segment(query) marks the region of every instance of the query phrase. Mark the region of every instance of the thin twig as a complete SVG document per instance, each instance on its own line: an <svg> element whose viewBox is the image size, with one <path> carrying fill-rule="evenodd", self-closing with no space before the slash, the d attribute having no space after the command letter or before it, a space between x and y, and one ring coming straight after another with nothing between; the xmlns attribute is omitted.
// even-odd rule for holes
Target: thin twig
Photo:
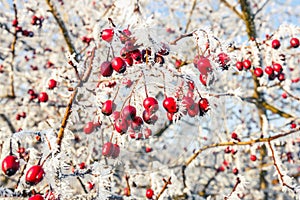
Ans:
<svg viewBox="0 0 300 200"><path fill-rule="evenodd" d="M227 0L222 0L220 1L226 5L224 6L227 6L229 8L235 13L242 19L244 19L244 16L237 10L235 6L231 5L228 1L227 3Z"/></svg>
<svg viewBox="0 0 300 200"><path fill-rule="evenodd" d="M46 0L47 3L50 9L50 11L55 19L63 35L65 41L68 47L70 54L74 54L77 55L75 48L72 42L67 29L64 22L61 18L59 14L50 0ZM77 77L79 77L79 73L77 67L74 65L72 65L75 71ZM75 59L77 62L76 58L77 56L75 56Z"/></svg>
<svg viewBox="0 0 300 200"><path fill-rule="evenodd" d="M80 178L81 177L77 177L77 179L82 187L85 193L87 194L88 192L84 184Z"/></svg>
<svg viewBox="0 0 300 200"><path fill-rule="evenodd" d="M78 90L79 87L86 81L87 81L90 74L94 57L94 55L96 48L93 48L92 52L91 61L89 66L82 80L80 79L79 78L79 83L76 85L70 98L67 106L65 112L63 119L61 123L60 129L57 135L57 142L58 146L61 146L61 143L64 135L64 131L67 124L67 122L71 113L71 110L73 102L77 94Z"/></svg>
<svg viewBox="0 0 300 200"><path fill-rule="evenodd" d="M6 115L1 113L0 116L8 125L9 128L12 133L15 133L16 131L16 130L10 120L8 119Z"/></svg>
<svg viewBox="0 0 300 200"><path fill-rule="evenodd" d="M271 144L271 141L268 141L268 144L272 154L273 163L279 176L279 178L282 184L282 186L285 186L296 193L295 188L289 185L285 182L283 178L284 176L281 172L278 165L277 165L275 157L275 153L273 148Z"/></svg>
<svg viewBox="0 0 300 200"><path fill-rule="evenodd" d="M11 46L11 50L12 56L10 64L10 71L9 75L10 79L10 95L9 93L8 97L15 98L14 81L14 66L15 52L15 48L17 40L17 30L15 26L14 33L13 32L14 36ZM13 0L13 5L15 21L16 20L18 21L16 2L14 1Z"/></svg>
<svg viewBox="0 0 300 200"><path fill-rule="evenodd" d="M254 17L268 4L269 0L266 0L260 8L254 13Z"/></svg>
<svg viewBox="0 0 300 200"><path fill-rule="evenodd" d="M191 23L191 19L193 12L194 11L196 6L197 0L194 0L192 6L191 11L190 9L188 20L186 24L185 31L183 32L187 32L190 24Z"/></svg>
<svg viewBox="0 0 300 200"><path fill-rule="evenodd" d="M224 200L227 200L233 193L234 192L235 192L237 187L240 183L241 182L239 177L237 177L236 182L231 192L228 196L224 197Z"/></svg>
<svg viewBox="0 0 300 200"><path fill-rule="evenodd" d="M172 184L171 181L171 177L169 177L168 180L163 179L164 183L163 187L162 188L158 195L156 196L156 200L158 200L163 193L167 188L168 185L171 184Z"/></svg>
<svg viewBox="0 0 300 200"><path fill-rule="evenodd" d="M187 166L202 152L212 148L224 146L235 146L235 145L239 146L252 145L256 143L260 143L272 141L276 139L284 137L296 132L300 131L300 127L298 127L298 128L284 132L280 133L276 135L264 138L260 138L247 141L233 142L233 141L217 143L205 146L198 150L194 152L194 154L187 159L185 163L185 166Z"/></svg>
<svg viewBox="0 0 300 200"><path fill-rule="evenodd" d="M193 31L193 32L185 34L183 34L178 37L173 41L170 42L170 45L176 45L178 41L184 38L188 37L192 37L194 32L196 31Z"/></svg>

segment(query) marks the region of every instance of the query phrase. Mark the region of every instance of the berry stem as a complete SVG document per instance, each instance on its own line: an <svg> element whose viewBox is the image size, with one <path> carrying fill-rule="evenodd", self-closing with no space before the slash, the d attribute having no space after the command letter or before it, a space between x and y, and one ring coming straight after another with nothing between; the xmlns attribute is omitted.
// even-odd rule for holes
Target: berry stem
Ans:
<svg viewBox="0 0 300 200"><path fill-rule="evenodd" d="M18 178L16 185L15 185L14 189L17 189L19 185L20 181L23 176L29 160L30 156L30 152L28 150L28 155L24 158L25 162L25 163L22 169L19 177Z"/></svg>
<svg viewBox="0 0 300 200"><path fill-rule="evenodd" d="M88 192L85 186L80 177L76 177L80 184L86 194L88 193Z"/></svg>
<svg viewBox="0 0 300 200"><path fill-rule="evenodd" d="M227 199L231 197L230 196L234 193L232 192L235 192L237 187L240 183L241 182L239 177L237 177L236 180L236 182L232 190L228 196L224 197L224 200L229 200Z"/></svg>

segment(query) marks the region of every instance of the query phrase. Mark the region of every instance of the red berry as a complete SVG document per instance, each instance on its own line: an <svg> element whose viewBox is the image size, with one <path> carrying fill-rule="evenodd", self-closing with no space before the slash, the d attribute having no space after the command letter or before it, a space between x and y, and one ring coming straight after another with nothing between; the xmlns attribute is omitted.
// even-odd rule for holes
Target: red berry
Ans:
<svg viewBox="0 0 300 200"><path fill-rule="evenodd" d="M218 172L222 172L225 171L225 167L223 165L221 166L217 169Z"/></svg>
<svg viewBox="0 0 300 200"><path fill-rule="evenodd" d="M26 183L30 185L35 185L42 181L43 177L44 177L45 173L41 165L35 165L31 167L30 168L27 172L25 178Z"/></svg>
<svg viewBox="0 0 300 200"><path fill-rule="evenodd" d="M232 170L233 174L237 175L239 171L237 170L239 169L235 168Z"/></svg>
<svg viewBox="0 0 300 200"><path fill-rule="evenodd" d="M175 65L176 70L177 69L181 67L183 62L181 60L177 59L176 58Z"/></svg>
<svg viewBox="0 0 300 200"><path fill-rule="evenodd" d="M274 63L272 66L274 70L275 71L279 73L281 73L283 69L282 70L282 66L278 63Z"/></svg>
<svg viewBox="0 0 300 200"><path fill-rule="evenodd" d="M112 114L112 118L115 122L118 118L119 120L120 115L120 112L118 111L114 111Z"/></svg>
<svg viewBox="0 0 300 200"><path fill-rule="evenodd" d="M153 97L148 97L144 99L143 103L143 107L147 110L151 110L152 113L153 111L153 113L157 111L158 109L158 101Z"/></svg>
<svg viewBox="0 0 300 200"><path fill-rule="evenodd" d="M206 75L212 71L212 67L210 62L209 59L205 58L207 57L202 57L202 55L197 61L197 65L196 65L199 71L202 75Z"/></svg>
<svg viewBox="0 0 300 200"><path fill-rule="evenodd" d="M146 153L150 153L152 150L152 148L150 147L146 147L145 150Z"/></svg>
<svg viewBox="0 0 300 200"><path fill-rule="evenodd" d="M295 48L299 47L299 39L297 38L291 38L290 43L291 47Z"/></svg>
<svg viewBox="0 0 300 200"><path fill-rule="evenodd" d="M89 181L88 184L89 191L90 190L92 190L93 189L95 185L93 183Z"/></svg>
<svg viewBox="0 0 300 200"><path fill-rule="evenodd" d="M152 134L152 133L151 129L147 128L143 131L145 131L144 134L144 135L147 140Z"/></svg>
<svg viewBox="0 0 300 200"><path fill-rule="evenodd" d="M240 61L236 63L236 68L240 71L244 70L243 69L243 62L240 62Z"/></svg>
<svg viewBox="0 0 300 200"><path fill-rule="evenodd" d="M114 145L110 142L108 142L104 144L102 148L102 155L107 157L111 156L114 150Z"/></svg>
<svg viewBox="0 0 300 200"><path fill-rule="evenodd" d="M45 92L41 92L38 97L38 100L41 102L47 102L48 100L48 94Z"/></svg>
<svg viewBox="0 0 300 200"><path fill-rule="evenodd" d="M124 61L127 65L128 66L132 66L133 65L133 61L132 57L127 57L123 59L125 60Z"/></svg>
<svg viewBox="0 0 300 200"><path fill-rule="evenodd" d="M283 73L278 74L278 77L277 77L279 81L284 81L285 79L285 74Z"/></svg>
<svg viewBox="0 0 300 200"><path fill-rule="evenodd" d="M155 123L158 119L157 115L153 114L152 112L148 110L144 110L142 116L142 117L145 122L145 123L150 124L155 124Z"/></svg>
<svg viewBox="0 0 300 200"><path fill-rule="evenodd" d="M154 195L154 191L153 190L149 188L149 189L146 190L146 196L148 199L152 199L153 195Z"/></svg>
<svg viewBox="0 0 300 200"><path fill-rule="evenodd" d="M115 121L114 126L115 130L119 133L122 134L126 133L126 132L128 129L128 125L126 119L125 119L121 117Z"/></svg>
<svg viewBox="0 0 300 200"><path fill-rule="evenodd" d="M224 151L226 153L230 153L231 151L231 150L230 146L227 146Z"/></svg>
<svg viewBox="0 0 300 200"><path fill-rule="evenodd" d="M256 161L257 159L256 155L251 155L250 158L251 161Z"/></svg>
<svg viewBox="0 0 300 200"><path fill-rule="evenodd" d="M132 121L131 121L130 125L132 129L137 131L138 129L139 131L143 123L143 119L141 117L137 116L136 115Z"/></svg>
<svg viewBox="0 0 300 200"><path fill-rule="evenodd" d="M134 106L128 105L124 107L121 112L121 117L127 120L133 120L135 118L136 114L136 108Z"/></svg>
<svg viewBox="0 0 300 200"><path fill-rule="evenodd" d="M209 109L209 103L207 99L205 98L201 98L203 99L200 99L198 103L199 107L203 112L207 112Z"/></svg>
<svg viewBox="0 0 300 200"><path fill-rule="evenodd" d="M197 114L198 116L199 111L199 107L197 103L193 103L193 104L189 106L187 111L189 116L192 117L196 116Z"/></svg>
<svg viewBox="0 0 300 200"><path fill-rule="evenodd" d="M112 114L116 107L116 105L112 100L108 100L103 103L101 111L103 114L108 116Z"/></svg>
<svg viewBox="0 0 300 200"><path fill-rule="evenodd" d="M142 55L139 49L136 49L130 52L130 54L132 59L136 61L141 61L142 57Z"/></svg>
<svg viewBox="0 0 300 200"><path fill-rule="evenodd" d="M272 42L272 48L277 49L280 47L280 41L278 39L274 39Z"/></svg>
<svg viewBox="0 0 300 200"><path fill-rule="evenodd" d="M282 98L286 99L287 98L287 94L286 93L282 93L281 97L282 95Z"/></svg>
<svg viewBox="0 0 300 200"><path fill-rule="evenodd" d="M100 72L102 76L106 77L110 77L113 73L113 69L111 63L112 62L106 61L102 63L100 67Z"/></svg>
<svg viewBox="0 0 300 200"><path fill-rule="evenodd" d="M294 123L292 123L291 126L292 129L296 128L297 125Z"/></svg>
<svg viewBox="0 0 300 200"><path fill-rule="evenodd" d="M113 159L117 158L119 156L120 152L120 148L118 144L114 144L113 147L113 151L111 155Z"/></svg>
<svg viewBox="0 0 300 200"><path fill-rule="evenodd" d="M200 74L199 78L201 83L205 86L207 86L207 75Z"/></svg>
<svg viewBox="0 0 300 200"><path fill-rule="evenodd" d="M163 106L166 110L167 112L172 113L176 113L177 111L177 105L175 99L172 97L166 97L163 102Z"/></svg>
<svg viewBox="0 0 300 200"><path fill-rule="evenodd" d="M20 120L21 119L21 115L19 114L16 115L16 120Z"/></svg>
<svg viewBox="0 0 300 200"><path fill-rule="evenodd" d="M238 137L237 133L233 132L231 135L231 138L237 140L238 138Z"/></svg>
<svg viewBox="0 0 300 200"><path fill-rule="evenodd" d="M225 53L221 52L223 53L218 54L218 58L222 68L224 69L228 69L228 66L227 65L230 60L229 56Z"/></svg>
<svg viewBox="0 0 300 200"><path fill-rule="evenodd" d="M20 164L18 158L14 155L10 155L6 156L2 162L2 170L5 175L10 176L14 175L18 170L20 166Z"/></svg>
<svg viewBox="0 0 300 200"><path fill-rule="evenodd" d="M89 134L93 132L95 128L94 125L94 123L93 122L89 122L84 126L83 130L85 134Z"/></svg>
<svg viewBox="0 0 300 200"><path fill-rule="evenodd" d="M269 75L272 75L274 73L274 69L270 66L267 66L265 69L265 73Z"/></svg>
<svg viewBox="0 0 300 200"><path fill-rule="evenodd" d="M35 195L30 197L28 200L44 200L44 197L43 196L39 194L35 194Z"/></svg>
<svg viewBox="0 0 300 200"><path fill-rule="evenodd" d="M244 68L246 69L250 69L251 67L251 61L247 59L246 61L245 59L242 63Z"/></svg>
<svg viewBox="0 0 300 200"><path fill-rule="evenodd" d="M50 79L48 83L48 88L51 89L55 88L57 85L57 84L56 80L52 79Z"/></svg>
<svg viewBox="0 0 300 200"><path fill-rule="evenodd" d="M122 35L121 33L119 37L121 41L123 43L124 43L128 40L130 35L131 35L131 33L128 29L124 29L122 32Z"/></svg>
<svg viewBox="0 0 300 200"><path fill-rule="evenodd" d="M126 71L126 64L122 58L120 57L116 57L111 61L111 65L114 70L119 73L122 73Z"/></svg>
<svg viewBox="0 0 300 200"><path fill-rule="evenodd" d="M102 39L106 41L107 42L111 42L113 38L114 34L114 30L110 28L111 29L104 29L101 34Z"/></svg>
<svg viewBox="0 0 300 200"><path fill-rule="evenodd" d="M78 165L80 169L84 169L86 167L85 162L82 162Z"/></svg>
<svg viewBox="0 0 300 200"><path fill-rule="evenodd" d="M263 76L263 72L262 68L259 67L254 69L254 73L256 77L262 77Z"/></svg>
<svg viewBox="0 0 300 200"><path fill-rule="evenodd" d="M19 20L15 19L12 21L12 25L13 27L17 27L18 23L18 21Z"/></svg>

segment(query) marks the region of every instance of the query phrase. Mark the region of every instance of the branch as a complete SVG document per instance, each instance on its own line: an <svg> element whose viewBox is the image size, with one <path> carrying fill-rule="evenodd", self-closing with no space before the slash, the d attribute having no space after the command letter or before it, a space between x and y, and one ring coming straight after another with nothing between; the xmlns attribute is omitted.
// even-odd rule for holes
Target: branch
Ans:
<svg viewBox="0 0 300 200"><path fill-rule="evenodd" d="M244 16L238 11L237 10L235 6L233 6L228 2L226 1L228 0L222 0L220 1L226 5L224 6L226 6L232 10L232 11L238 15L238 17L241 17L239 18L244 19Z"/></svg>
<svg viewBox="0 0 300 200"><path fill-rule="evenodd" d="M185 34L183 34L176 38L175 40L170 42L170 45L176 45L178 41L186 37L192 37L194 32L196 31L193 31L193 32Z"/></svg>
<svg viewBox="0 0 300 200"><path fill-rule="evenodd" d="M224 197L224 200L228 200L233 193L233 191L234 193L237 187L240 183L241 182L239 178L240 177L237 177L236 182L231 192L228 196Z"/></svg>
<svg viewBox="0 0 300 200"><path fill-rule="evenodd" d="M78 89L83 83L87 81L90 75L91 70L94 57L96 48L93 48L91 55L91 61L89 66L86 72L83 77L83 79L79 79L79 83L75 86L74 90L70 98L67 106L65 112L63 119L61 123L60 129L57 136L57 143L60 148L61 144L64 135L64 131L67 124L67 122L71 113L71 110L73 102L77 94L78 90Z"/></svg>
<svg viewBox="0 0 300 200"><path fill-rule="evenodd" d="M185 31L183 32L187 32L190 24L191 23L191 19L193 12L194 11L196 6L197 0L194 0L192 6L191 11L190 9L188 20L186 24Z"/></svg>
<svg viewBox="0 0 300 200"><path fill-rule="evenodd" d="M260 8L255 12L254 17L268 4L269 0L266 0Z"/></svg>
<svg viewBox="0 0 300 200"><path fill-rule="evenodd" d="M252 145L256 143L260 143L267 142L280 138L284 137L296 132L300 131L300 127L298 127L298 128L284 132L281 133L276 135L264 138L260 138L247 141L235 142L231 141L229 142L225 142L217 143L205 146L198 150L191 156L186 160L185 165L186 167L201 153L206 150L217 147L226 146L239 146Z"/></svg>
<svg viewBox="0 0 300 200"><path fill-rule="evenodd" d="M63 20L61 19L59 14L50 0L46 0L47 3L50 9L50 11L55 19L63 35L65 41L68 47L70 54L77 54L74 46L72 42L67 29ZM72 65L75 71L77 77L79 77L79 75L77 67L74 65ZM76 55L75 58L76 62L77 61L76 59Z"/></svg>
<svg viewBox="0 0 300 200"><path fill-rule="evenodd" d="M277 165L275 157L275 153L273 148L271 144L271 141L268 141L268 144L270 148L272 155L273 163L279 176L279 178L282 184L282 186L285 186L296 193L295 188L289 185L284 181L283 176L284 176L281 172L278 165Z"/></svg>
<svg viewBox="0 0 300 200"><path fill-rule="evenodd" d="M10 66L10 75L9 73L10 81L10 90L11 94L8 95L8 97L13 98L15 98L14 81L14 66L15 52L15 48L17 40L17 31L16 26L13 33L14 37L11 46L11 50L12 56ZM15 20L18 20L17 11L16 3L17 2L13 1L13 5L14 13Z"/></svg>
<svg viewBox="0 0 300 200"><path fill-rule="evenodd" d="M171 181L171 177L169 177L168 180L163 179L164 183L164 184L161 190L158 195L157 194L156 200L158 200L163 193L167 188L168 185L171 184L172 184Z"/></svg>
<svg viewBox="0 0 300 200"><path fill-rule="evenodd" d="M12 133L15 133L16 131L16 130L9 119L8 118L5 114L0 114L0 117L7 123L9 128Z"/></svg>

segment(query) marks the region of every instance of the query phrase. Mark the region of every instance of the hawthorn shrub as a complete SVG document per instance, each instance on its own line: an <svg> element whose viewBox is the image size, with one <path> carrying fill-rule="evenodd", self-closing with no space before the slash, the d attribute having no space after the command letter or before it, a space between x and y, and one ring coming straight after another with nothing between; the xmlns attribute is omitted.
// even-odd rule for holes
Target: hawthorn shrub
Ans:
<svg viewBox="0 0 300 200"><path fill-rule="evenodd" d="M299 66L299 48L300 28L284 22L299 22L297 11L299 6L294 2L279 3L241 0L237 1L135 1L67 1L59 0L31 1L15 1L1 3L1 38L0 67L1 165L2 169L0 193L1 198L9 197L35 200L40 199L257 199L284 199L299 198L299 90L300 71Z"/></svg>

